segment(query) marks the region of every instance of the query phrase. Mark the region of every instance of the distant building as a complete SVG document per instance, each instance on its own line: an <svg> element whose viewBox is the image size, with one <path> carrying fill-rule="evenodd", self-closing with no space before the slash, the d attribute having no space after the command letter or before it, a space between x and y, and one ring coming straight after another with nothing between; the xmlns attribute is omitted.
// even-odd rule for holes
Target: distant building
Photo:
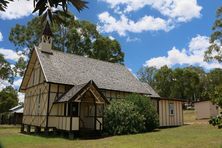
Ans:
<svg viewBox="0 0 222 148"><path fill-rule="evenodd" d="M198 101L200 102L195 102L194 105L196 117L196 119L209 119L209 118L217 116L219 113L219 107L211 102L212 101Z"/></svg>
<svg viewBox="0 0 222 148"><path fill-rule="evenodd" d="M14 124L22 124L23 114L23 105L19 105L17 106L16 106L12 108L9 110L12 114L11 119L11 123Z"/></svg>

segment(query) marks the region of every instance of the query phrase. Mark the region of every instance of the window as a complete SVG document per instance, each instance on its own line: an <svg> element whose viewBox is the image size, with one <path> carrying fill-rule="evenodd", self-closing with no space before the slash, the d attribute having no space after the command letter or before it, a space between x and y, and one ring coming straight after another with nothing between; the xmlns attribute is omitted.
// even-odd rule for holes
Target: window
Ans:
<svg viewBox="0 0 222 148"><path fill-rule="evenodd" d="M170 103L169 104L169 115L174 115L174 103L172 102Z"/></svg>
<svg viewBox="0 0 222 148"><path fill-rule="evenodd" d="M69 103L68 110L68 116L72 116L77 117L78 115L78 103L74 102L70 102L72 103Z"/></svg>

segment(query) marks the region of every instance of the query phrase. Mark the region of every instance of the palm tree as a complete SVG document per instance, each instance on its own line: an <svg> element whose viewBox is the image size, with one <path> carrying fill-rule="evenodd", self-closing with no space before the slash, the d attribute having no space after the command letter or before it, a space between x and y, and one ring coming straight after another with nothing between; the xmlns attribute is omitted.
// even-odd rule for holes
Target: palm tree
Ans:
<svg viewBox="0 0 222 148"><path fill-rule="evenodd" d="M68 10L68 5L70 4L74 6L79 12L85 8L87 8L87 2L83 0L33 0L34 6L33 14L34 12L38 12L39 16L43 15L43 19L44 21L48 19L48 20L52 22L55 21L61 22L62 21L61 18L58 17L58 14L63 14L61 15L67 16L69 15ZM0 3L0 11L4 11L6 10L9 3L9 2L13 2L13 0L1 0ZM62 9L57 9L60 8Z"/></svg>

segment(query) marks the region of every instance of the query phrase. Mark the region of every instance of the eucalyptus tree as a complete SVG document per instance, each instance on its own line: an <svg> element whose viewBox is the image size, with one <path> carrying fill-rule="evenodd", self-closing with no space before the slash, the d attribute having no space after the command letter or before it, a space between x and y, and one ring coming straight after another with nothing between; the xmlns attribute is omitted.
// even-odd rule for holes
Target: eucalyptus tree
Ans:
<svg viewBox="0 0 222 148"><path fill-rule="evenodd" d="M51 24L51 29L53 33L53 39L52 48L59 51L64 52L75 54L92 58L110 62L123 64L124 60L124 53L121 49L121 47L117 40L106 37L102 35L97 31L97 26L87 21L83 21L75 19L74 15L67 17L62 14L58 15L65 21L60 24ZM20 50L26 49L24 53L25 54L30 56L30 54L33 49L35 45L38 45L42 35L42 30L45 24L41 22L42 17L35 17L25 25L16 24L16 26L12 28L10 32L9 39L15 46L16 50ZM20 59L16 65L16 67L22 76L24 73L24 60ZM28 48L29 52L26 52Z"/></svg>
<svg viewBox="0 0 222 148"><path fill-rule="evenodd" d="M222 44L222 6L218 8L216 13L216 17L217 17L214 23L212 28L213 32L210 37L210 44L211 44L207 51L205 53L205 60L209 61L214 60L218 60L216 61L222 62L222 46L221 48Z"/></svg>

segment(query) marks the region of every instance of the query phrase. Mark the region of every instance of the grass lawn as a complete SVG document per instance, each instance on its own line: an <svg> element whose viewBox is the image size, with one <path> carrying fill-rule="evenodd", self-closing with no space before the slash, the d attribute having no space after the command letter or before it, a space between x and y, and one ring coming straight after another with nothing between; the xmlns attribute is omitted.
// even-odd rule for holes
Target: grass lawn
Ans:
<svg viewBox="0 0 222 148"><path fill-rule="evenodd" d="M58 137L47 137L49 138L38 136L21 134L18 127L8 126L0 126L0 143L6 148L10 147L15 148L32 148L39 147L43 148L50 147L57 148L66 147L64 148L71 147L88 147L93 148L106 147L104 148L113 147L113 148L120 147L131 147L136 148L134 147L159 148L172 148L176 147L181 148L200 148L198 147L205 148L222 148L222 131L207 124L206 120L200 121L195 121L195 119L193 111L186 111L184 114L184 118L185 122L190 124L181 127L161 129L155 132L141 134L121 136L115 136L106 138L91 140L80 140L78 139L74 140L70 140Z"/></svg>

